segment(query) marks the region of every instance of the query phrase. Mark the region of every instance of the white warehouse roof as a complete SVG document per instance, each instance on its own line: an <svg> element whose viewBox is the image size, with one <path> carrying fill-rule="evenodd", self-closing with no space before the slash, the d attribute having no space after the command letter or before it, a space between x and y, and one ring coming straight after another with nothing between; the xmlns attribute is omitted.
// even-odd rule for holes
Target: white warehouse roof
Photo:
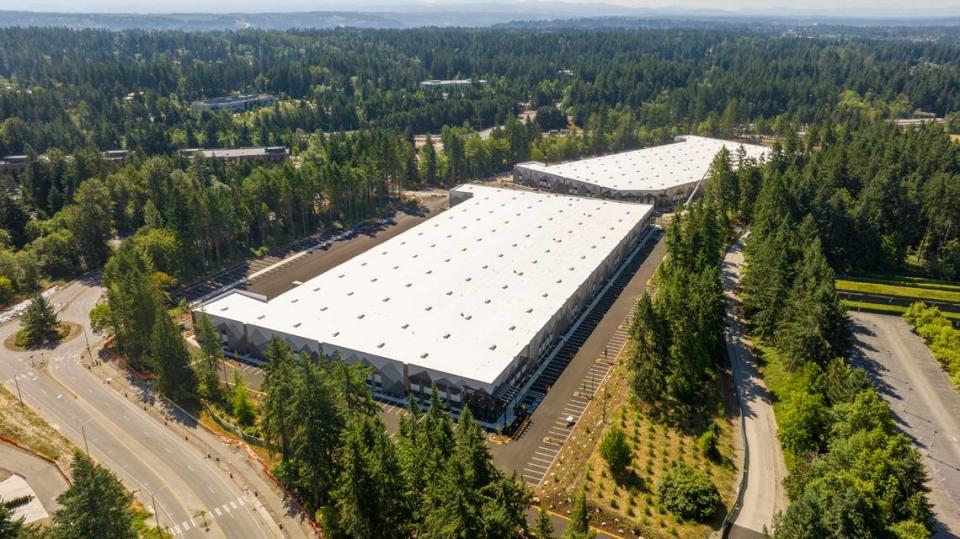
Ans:
<svg viewBox="0 0 960 539"><path fill-rule="evenodd" d="M456 190L474 195L444 212L267 302L234 291L204 306L210 314L307 339L488 384L492 384L590 276L598 266L651 211L651 206L464 184Z"/></svg>
<svg viewBox="0 0 960 539"><path fill-rule="evenodd" d="M557 176L620 191L656 192L699 181L704 177L717 153L724 147L735 154L738 147L743 146L748 157L759 158L769 155L770 149L763 146L740 143L696 136L676 137L679 142L548 166L538 162L522 163L518 167L541 171Z"/></svg>

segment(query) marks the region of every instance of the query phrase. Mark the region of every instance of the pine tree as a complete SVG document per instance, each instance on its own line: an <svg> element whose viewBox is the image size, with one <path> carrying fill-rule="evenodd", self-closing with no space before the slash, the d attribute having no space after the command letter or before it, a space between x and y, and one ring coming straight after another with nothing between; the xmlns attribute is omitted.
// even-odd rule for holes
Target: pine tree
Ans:
<svg viewBox="0 0 960 539"><path fill-rule="evenodd" d="M196 396L197 381L194 372L190 366L190 356L182 336L166 313L161 311L155 318L150 344L150 358L157 372L157 387L160 392L176 401L180 401Z"/></svg>
<svg viewBox="0 0 960 539"><path fill-rule="evenodd" d="M62 507L53 514L54 527L52 537L59 539L97 538L134 539L138 536L133 525L135 516L131 506L132 498L125 490L117 478L109 471L97 465L84 454L76 451L71 468L73 482L69 488L56 499Z"/></svg>
<svg viewBox="0 0 960 539"><path fill-rule="evenodd" d="M341 528L351 536L389 539L409 537L410 514L402 497L397 494L403 490L403 479L395 446L387 435L382 421L374 416L351 420L344 435L344 441L341 449L340 470L334 494Z"/></svg>
<svg viewBox="0 0 960 539"><path fill-rule="evenodd" d="M25 309L21 319L23 328L17 338L18 342L27 345L32 345L59 340L60 336L59 327L59 319L52 306L44 295L38 292L33 298L29 306Z"/></svg>
<svg viewBox="0 0 960 539"><path fill-rule="evenodd" d="M589 522L589 510L587 505L585 492L582 488L575 499L571 512L571 516L561 537L564 539L591 539L597 535L590 527Z"/></svg>
<svg viewBox="0 0 960 539"><path fill-rule="evenodd" d="M337 405L336 393L330 386L330 379L311 357L303 355L297 361L297 380L293 399L294 422L290 445L291 458L297 463L300 489L307 501L315 507L328 502L328 493L336 474L338 449L346 421L346 417ZM398 466L395 472L400 476Z"/></svg>
<svg viewBox="0 0 960 539"><path fill-rule="evenodd" d="M613 424L604 436L600 445L600 454L607 462L610 467L612 474L615 478L622 478L626 471L632 460L632 450L627 442L625 433L619 425Z"/></svg>
<svg viewBox="0 0 960 539"><path fill-rule="evenodd" d="M662 400L666 387L665 379L668 372L668 353L669 337L654 308L653 302L648 294L644 293L638 303L631 329L631 336L636 344L631 360L632 386L634 392L644 403L655 404Z"/></svg>
<svg viewBox="0 0 960 539"><path fill-rule="evenodd" d="M274 336L268 343L265 355L269 362L265 369L266 375L262 389L265 395L260 404L261 428L267 440L280 449L281 459L286 460L291 457L290 443L297 419L295 415L297 374L292 353L286 343Z"/></svg>
<svg viewBox="0 0 960 539"><path fill-rule="evenodd" d="M538 516L534 530L534 537L537 539L554 539L554 527L548 513L541 507L538 512Z"/></svg>
<svg viewBox="0 0 960 539"><path fill-rule="evenodd" d="M223 347L218 333L206 313L201 313L197 319L195 331L200 348L195 366L200 389L204 397L211 400L218 400L223 396L217 371L223 358Z"/></svg>

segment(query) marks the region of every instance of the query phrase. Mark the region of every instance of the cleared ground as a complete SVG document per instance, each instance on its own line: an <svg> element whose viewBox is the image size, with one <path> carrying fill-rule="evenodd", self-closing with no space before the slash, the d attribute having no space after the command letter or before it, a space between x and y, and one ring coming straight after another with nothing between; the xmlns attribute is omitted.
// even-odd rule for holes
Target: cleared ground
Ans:
<svg viewBox="0 0 960 539"><path fill-rule="evenodd" d="M914 334L905 320L899 317L867 313L851 313L856 341L852 361L854 365L865 368L875 379L879 392L889 402L897 424L914 442L922 454L929 478L930 499L933 504L937 519L936 537L960 537L960 394L951 384L947 376L920 337Z"/></svg>

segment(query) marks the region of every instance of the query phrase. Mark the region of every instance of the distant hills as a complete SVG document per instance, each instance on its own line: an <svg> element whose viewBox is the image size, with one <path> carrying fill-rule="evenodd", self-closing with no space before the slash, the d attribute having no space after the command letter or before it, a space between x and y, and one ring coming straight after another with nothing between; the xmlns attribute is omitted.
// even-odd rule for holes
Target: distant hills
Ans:
<svg viewBox="0 0 960 539"><path fill-rule="evenodd" d="M891 16L884 18L823 13L785 10L735 11L667 9L640 9L600 3L595 4L529 0L515 3L453 3L442 6L424 3L413 3L379 7L361 1L355 4L357 10L249 13L171 13L167 14L39 12L29 11L0 11L0 27L29 26L84 28L202 31L219 30L314 28L324 29L344 27L367 28L405 28L435 26L542 28L578 26L591 28L708 25L757 22L793 25L815 25L820 24L862 26L960 26L960 9L916 12L900 18Z"/></svg>

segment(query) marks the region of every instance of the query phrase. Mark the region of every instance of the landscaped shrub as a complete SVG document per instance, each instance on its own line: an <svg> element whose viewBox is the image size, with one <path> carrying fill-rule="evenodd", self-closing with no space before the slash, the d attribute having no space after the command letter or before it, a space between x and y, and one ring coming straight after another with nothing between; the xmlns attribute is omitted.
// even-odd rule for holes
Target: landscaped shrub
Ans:
<svg viewBox="0 0 960 539"><path fill-rule="evenodd" d="M717 488L703 472L683 464L678 464L665 473L656 491L661 504L669 511L681 518L699 521L706 521L714 515L720 506L721 502Z"/></svg>

